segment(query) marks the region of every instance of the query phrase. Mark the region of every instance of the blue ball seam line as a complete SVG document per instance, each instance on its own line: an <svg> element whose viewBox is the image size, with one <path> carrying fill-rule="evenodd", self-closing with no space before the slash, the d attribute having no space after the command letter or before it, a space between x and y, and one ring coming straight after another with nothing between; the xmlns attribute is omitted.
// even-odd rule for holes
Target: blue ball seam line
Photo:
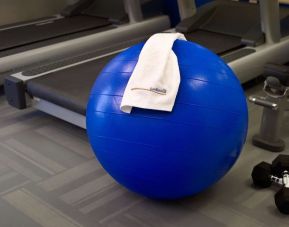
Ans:
<svg viewBox="0 0 289 227"><path fill-rule="evenodd" d="M159 146L154 146L151 144L142 143L136 142L131 141L122 139L117 139L113 137L112 137L97 135L92 136L95 138L95 137L101 139L112 141L122 142L123 143L135 145L140 145L148 147L148 148L161 150L164 149L163 147ZM187 154L193 154L196 152L193 150L187 153L187 150L179 150L175 151L171 151L168 153L177 154L184 152ZM94 152L97 153L97 152L98 151Z"/></svg>
<svg viewBox="0 0 289 227"><path fill-rule="evenodd" d="M123 95L119 95L106 93L101 93L94 91L96 89L92 89L94 90L90 92L90 96L95 95L100 95L115 96L123 97ZM190 79L186 80L182 80L180 86L181 88L182 84L183 83L186 81L192 82L193 81L206 83L208 82L204 81L193 79ZM239 91L236 89L233 90L233 89L229 92L234 93L232 92L236 93L234 92L240 93L241 90L242 92L244 95L245 96L243 89L240 89L240 91ZM217 84L207 83L209 84L219 88L224 88L224 86L221 86ZM197 95L197 92L196 93Z"/></svg>
<svg viewBox="0 0 289 227"><path fill-rule="evenodd" d="M124 114L116 113L111 113L100 111L95 111L92 113L99 113L111 115L117 115L128 118L132 118L149 119L156 120L164 122L168 122L175 125L192 126L203 126L202 124L198 124L184 123L177 122L170 120L158 118L153 117L149 116L140 116L131 114L127 114L123 113ZM206 128L210 128L220 130L220 131L226 129L226 127L221 128L217 127L211 126L206 125ZM226 126L230 128L232 126L227 125ZM242 114L238 115L241 116L241 115Z"/></svg>
<svg viewBox="0 0 289 227"><path fill-rule="evenodd" d="M218 108L206 106L204 105L199 105L190 103L180 102L179 101L174 103L176 104L174 105L179 104L189 106L193 106L204 109L213 110L224 113L224 110L227 113L231 113L236 115L237 116L238 116L244 112L240 109L240 111L238 112L232 111L225 109ZM94 93L90 95L90 98L94 96L106 96L122 98L123 96L118 95L106 94ZM123 113L123 115L127 115L129 114ZM159 111L157 110L152 110L155 111ZM118 103L119 105L120 107L120 103ZM97 112L99 111L94 111ZM161 111L164 112L166 111ZM136 106L135 108L137 108ZM141 109L140 107L139 109ZM245 105L245 102L244 103Z"/></svg>
<svg viewBox="0 0 289 227"><path fill-rule="evenodd" d="M129 144L140 145L148 147L154 149L161 149L161 147L151 145L151 144L142 143L129 141L129 140L120 139L106 136L96 135L97 139L98 138L109 140L112 140L120 142L128 143Z"/></svg>
<svg viewBox="0 0 289 227"><path fill-rule="evenodd" d="M212 84L212 85L219 86L227 88L231 88L235 89L235 86L224 85L220 83L215 82L210 80L206 80L194 77L188 76L184 76L182 77L181 75L181 81L186 80L191 80L205 82ZM105 75L121 74L119 73L124 74L128 74L126 75L122 75L125 76L130 77L132 73L133 72L110 72L104 71L106 72L101 72L100 75L104 75L107 74Z"/></svg>
<svg viewBox="0 0 289 227"><path fill-rule="evenodd" d="M117 59L117 56L115 57L108 62L109 65L110 62L114 62L115 61L119 63L138 63L139 59L139 58L134 59L130 60L127 60ZM178 64L180 68L183 67L188 67L192 65L192 62L187 62L186 64L184 63L180 60L178 60L182 62ZM104 70L105 73L110 72L114 72L112 71L105 71L108 69ZM227 65L226 63L227 67L231 68Z"/></svg>

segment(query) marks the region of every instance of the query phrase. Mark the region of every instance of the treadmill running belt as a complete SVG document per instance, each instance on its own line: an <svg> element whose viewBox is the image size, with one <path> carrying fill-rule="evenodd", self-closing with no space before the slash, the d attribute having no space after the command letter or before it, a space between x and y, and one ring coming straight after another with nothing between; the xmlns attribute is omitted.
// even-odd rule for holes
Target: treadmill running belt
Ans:
<svg viewBox="0 0 289 227"><path fill-rule="evenodd" d="M48 74L35 79L31 80L27 82L27 90L30 95L46 100L55 104L73 111L83 115L87 114L86 113L86 107L89 96L89 93L93 85L95 80L102 69L116 54L99 59L94 60L86 63L62 70Z"/></svg>
<svg viewBox="0 0 289 227"><path fill-rule="evenodd" d="M229 51L231 51L242 47L241 40L239 37L232 36L206 31L201 30L197 30L191 33L185 34L185 36L188 40L199 44L209 49L215 53L219 55L221 55Z"/></svg>
<svg viewBox="0 0 289 227"><path fill-rule="evenodd" d="M111 25L111 24L107 19L89 16L74 16L74 17L58 19L49 22L30 25L0 31L0 51L6 50L8 49L43 41L50 39L72 34L84 31Z"/></svg>

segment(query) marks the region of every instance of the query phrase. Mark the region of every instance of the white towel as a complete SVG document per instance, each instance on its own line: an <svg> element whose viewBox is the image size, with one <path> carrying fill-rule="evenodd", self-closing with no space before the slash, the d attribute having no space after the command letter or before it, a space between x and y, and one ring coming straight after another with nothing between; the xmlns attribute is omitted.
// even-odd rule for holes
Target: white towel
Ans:
<svg viewBox="0 0 289 227"><path fill-rule="evenodd" d="M130 113L133 107L165 111L172 111L178 91L180 80L180 72L177 57L172 49L174 43L176 39L186 40L183 34L177 33L160 33L152 36L145 44L140 54L139 59L131 76L125 90L120 108L123 112Z"/></svg>

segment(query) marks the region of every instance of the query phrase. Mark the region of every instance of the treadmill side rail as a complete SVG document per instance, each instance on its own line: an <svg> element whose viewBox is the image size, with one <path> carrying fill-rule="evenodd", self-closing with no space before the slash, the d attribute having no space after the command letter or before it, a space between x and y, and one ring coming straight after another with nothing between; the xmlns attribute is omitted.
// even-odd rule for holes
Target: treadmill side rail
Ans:
<svg viewBox="0 0 289 227"><path fill-rule="evenodd" d="M41 99L37 98L34 98L33 103L33 107L41 111L58 118L77 126L81 128L86 129L86 116L82 114L77 113L73 111L63 107L55 104L46 100Z"/></svg>
<svg viewBox="0 0 289 227"><path fill-rule="evenodd" d="M5 78L4 85L5 95L7 100L10 105L14 107L19 109L23 109L27 108L25 91L26 91L24 82L21 80L12 76L8 76Z"/></svg>
<svg viewBox="0 0 289 227"><path fill-rule="evenodd" d="M34 64L37 62L44 62L55 57L59 58L67 56L71 56L79 54L79 51L87 51L93 49L104 48L109 46L113 43L122 42L132 39L132 37L147 37L155 33L168 29L170 25L169 16L157 16L159 17L150 18L138 23L134 23L120 26L116 28L103 31L89 35L45 46L34 49L28 50L24 52L15 54L0 58L0 73L10 71L13 69L17 69Z"/></svg>

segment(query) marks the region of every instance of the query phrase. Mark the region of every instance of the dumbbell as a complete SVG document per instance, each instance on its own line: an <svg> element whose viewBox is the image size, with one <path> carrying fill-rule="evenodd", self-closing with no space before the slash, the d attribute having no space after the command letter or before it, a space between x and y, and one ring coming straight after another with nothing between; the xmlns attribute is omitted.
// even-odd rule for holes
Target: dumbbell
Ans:
<svg viewBox="0 0 289 227"><path fill-rule="evenodd" d="M265 188L269 187L274 183L283 187L275 194L275 203L280 212L285 214L289 214L289 155L279 155L273 160L272 164L265 162L260 163L254 167L251 175L253 180L254 185L260 188Z"/></svg>

